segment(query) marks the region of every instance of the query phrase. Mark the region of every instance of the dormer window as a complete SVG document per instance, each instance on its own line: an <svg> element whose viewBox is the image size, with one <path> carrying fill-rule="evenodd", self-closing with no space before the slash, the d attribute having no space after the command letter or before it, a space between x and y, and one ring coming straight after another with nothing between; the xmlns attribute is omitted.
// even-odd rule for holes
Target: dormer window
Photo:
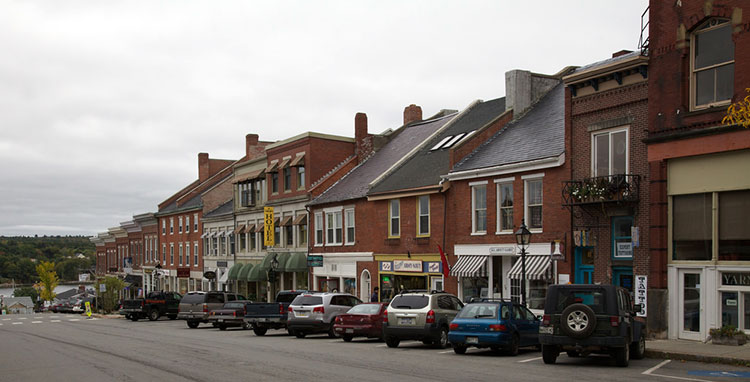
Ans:
<svg viewBox="0 0 750 382"><path fill-rule="evenodd" d="M732 28L728 20L718 19L710 19L694 32L692 40L692 99L694 108L704 108L729 103L734 93L734 43L732 39Z"/></svg>

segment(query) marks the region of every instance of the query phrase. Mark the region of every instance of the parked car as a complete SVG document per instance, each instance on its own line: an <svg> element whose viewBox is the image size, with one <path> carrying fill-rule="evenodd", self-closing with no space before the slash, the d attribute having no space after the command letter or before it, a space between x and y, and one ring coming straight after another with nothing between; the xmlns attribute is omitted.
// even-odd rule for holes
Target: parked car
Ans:
<svg viewBox="0 0 750 382"><path fill-rule="evenodd" d="M352 295L344 293L315 293L313 294L302 294L296 297L289 306L290 312L287 324L288 329L292 331L297 338L304 338L307 334L318 333L328 333L329 337L335 337L334 327L333 329L334 320L338 315L346 313L350 308L363 302L356 297Z"/></svg>
<svg viewBox="0 0 750 382"><path fill-rule="evenodd" d="M488 299L467 304L450 324L448 338L456 354L465 354L468 347L489 348L495 350L504 349L510 355L517 355L520 347L540 346L538 338L540 320L526 307L508 300L495 301Z"/></svg>
<svg viewBox="0 0 750 382"><path fill-rule="evenodd" d="M208 292L200 291L193 291L186 294L180 301L179 306L179 310L177 318L186 320L188 328L197 328L200 323L208 323L209 311L221 308L227 302L247 299L245 297L232 292L212 291Z"/></svg>
<svg viewBox="0 0 750 382"><path fill-rule="evenodd" d="M141 318L147 318L152 321L158 320L158 318L165 315L171 319L176 319L178 313L180 301L182 297L179 293L158 291L152 291L145 298L122 300L121 314L124 314L126 318L136 322Z"/></svg>
<svg viewBox="0 0 750 382"><path fill-rule="evenodd" d="M245 322L252 327L255 334L259 336L265 335L268 329L281 329L287 327L287 323L290 303L299 295L305 293L310 293L306 291L287 290L289 291L280 291L276 296L275 302L268 303L262 302L251 302L246 304L245 309ZM292 330L288 330L289 334L293 334Z"/></svg>
<svg viewBox="0 0 750 382"><path fill-rule="evenodd" d="M392 299L387 309L387 322L384 328L384 334L387 347L397 348L401 340L420 340L426 345L431 344L436 347L443 348L447 347L448 343L449 324L463 307L463 303L454 295L440 291L404 291Z"/></svg>
<svg viewBox="0 0 750 382"><path fill-rule="evenodd" d="M630 358L639 359L643 358L645 351L645 339L643 333L643 324L635 319L637 311L641 309L639 304L633 305L629 293L626 289L611 285L572 284L574 285L551 285L548 289L545 304L545 312L539 331L539 339L542 346L543 361L547 364L554 364L561 351L566 351L570 357L585 356L591 353L610 354L615 360L617 365L623 367L628 366Z"/></svg>
<svg viewBox="0 0 750 382"><path fill-rule="evenodd" d="M244 320L246 304L251 302L244 300L237 300L235 301L225 303L220 309L215 309L210 311L209 314L208 322L219 328L221 330L225 330L229 327L240 327L246 330L250 326L246 324Z"/></svg>
<svg viewBox="0 0 750 382"><path fill-rule="evenodd" d="M383 338L383 322L385 318L385 312L387 307L387 303L362 303L351 308L344 314L337 316L334 322L334 330L335 334L341 337L347 342L351 341L354 337Z"/></svg>

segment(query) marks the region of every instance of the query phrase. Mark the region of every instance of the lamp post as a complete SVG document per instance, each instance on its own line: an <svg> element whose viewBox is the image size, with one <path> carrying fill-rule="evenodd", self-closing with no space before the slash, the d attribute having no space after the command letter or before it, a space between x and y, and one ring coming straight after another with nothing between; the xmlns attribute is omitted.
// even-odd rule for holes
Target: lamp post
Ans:
<svg viewBox="0 0 750 382"><path fill-rule="evenodd" d="M161 264L157 263L155 267L155 273L157 284L158 282L157 288L154 288L154 290L163 290L163 288L161 278L162 275L161 270L162 269Z"/></svg>
<svg viewBox="0 0 750 382"><path fill-rule="evenodd" d="M269 299L270 302L270 296L276 295L275 294L275 283L277 275L276 273L279 266L279 262L277 258L278 255L274 255L274 256L270 264L271 268L269 271L269 277L268 277L271 287Z"/></svg>
<svg viewBox="0 0 750 382"><path fill-rule="evenodd" d="M531 232L527 228L523 219L522 218L522 223L519 229L515 233L516 241L517 245L521 247L522 275L521 293L522 295L522 304L526 307L526 265L525 267L526 248L530 242Z"/></svg>

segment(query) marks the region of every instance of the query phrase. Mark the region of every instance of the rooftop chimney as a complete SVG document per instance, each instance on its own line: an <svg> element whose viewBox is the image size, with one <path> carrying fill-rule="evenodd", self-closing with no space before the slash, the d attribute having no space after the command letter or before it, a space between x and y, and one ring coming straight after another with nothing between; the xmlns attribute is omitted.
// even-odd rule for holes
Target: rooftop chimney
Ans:
<svg viewBox="0 0 750 382"><path fill-rule="evenodd" d="M259 136L256 134L247 134L246 137L246 155L248 158L255 154L254 153L252 149L253 147L258 145L259 141Z"/></svg>
<svg viewBox="0 0 750 382"><path fill-rule="evenodd" d="M208 179L210 175L209 158L209 153L199 153L198 156L199 178L199 181L203 182Z"/></svg>
<svg viewBox="0 0 750 382"><path fill-rule="evenodd" d="M612 54L612 58L614 58L628 54L634 52L630 50L621 50Z"/></svg>
<svg viewBox="0 0 750 382"><path fill-rule="evenodd" d="M413 122L417 122L422 120L422 111L421 107L414 104L411 104L404 109L404 120L402 124L407 125Z"/></svg>
<svg viewBox="0 0 750 382"><path fill-rule="evenodd" d="M355 115L355 139L356 143L355 154L357 155L358 163L360 163L368 156L369 156L373 149L372 144L372 140L368 133L368 123L366 114L360 112Z"/></svg>
<svg viewBox="0 0 750 382"><path fill-rule="evenodd" d="M561 81L555 77L542 75L523 70L512 70L505 73L506 89L506 110L513 109L513 118L517 118L552 88Z"/></svg>

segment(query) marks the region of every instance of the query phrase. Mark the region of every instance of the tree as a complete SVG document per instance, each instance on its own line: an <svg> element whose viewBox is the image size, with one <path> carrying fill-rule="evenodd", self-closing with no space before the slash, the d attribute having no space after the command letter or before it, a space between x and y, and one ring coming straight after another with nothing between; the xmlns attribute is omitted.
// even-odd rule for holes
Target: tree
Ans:
<svg viewBox="0 0 750 382"><path fill-rule="evenodd" d="M42 286L40 297L45 301L52 301L56 295L54 291L59 282L55 269L55 264L51 262L44 262L44 261L37 265L36 269Z"/></svg>
<svg viewBox="0 0 750 382"><path fill-rule="evenodd" d="M742 126L746 128L750 128L750 94L742 100L738 102L732 104L728 107L726 115L721 122L726 125L730 125L734 124ZM746 88L746 92L750 93L750 88Z"/></svg>
<svg viewBox="0 0 750 382"><path fill-rule="evenodd" d="M19 287L21 288L16 288L14 291L14 297L18 297L27 296L31 297L32 301L36 303L38 298L38 294L37 290L32 287Z"/></svg>
<svg viewBox="0 0 750 382"><path fill-rule="evenodd" d="M118 301L120 293L125 286L124 281L116 277L107 276L102 280L100 280L96 283L105 285L107 291L99 293L100 301L103 310L108 313L114 311L118 306Z"/></svg>

